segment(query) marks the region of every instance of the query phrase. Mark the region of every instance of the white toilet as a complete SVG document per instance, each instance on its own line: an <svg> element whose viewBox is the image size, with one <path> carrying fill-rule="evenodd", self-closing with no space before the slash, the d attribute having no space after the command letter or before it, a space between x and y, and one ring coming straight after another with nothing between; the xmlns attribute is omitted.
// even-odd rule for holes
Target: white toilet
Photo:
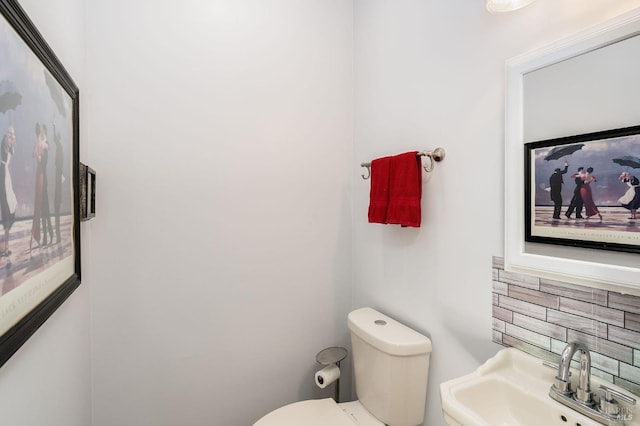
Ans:
<svg viewBox="0 0 640 426"><path fill-rule="evenodd" d="M254 426L415 426L423 424L431 345L430 339L385 315L370 308L361 308L348 314L348 325L351 332L351 339L357 401L345 403L337 403L331 398L297 402L277 409L261 418Z"/></svg>

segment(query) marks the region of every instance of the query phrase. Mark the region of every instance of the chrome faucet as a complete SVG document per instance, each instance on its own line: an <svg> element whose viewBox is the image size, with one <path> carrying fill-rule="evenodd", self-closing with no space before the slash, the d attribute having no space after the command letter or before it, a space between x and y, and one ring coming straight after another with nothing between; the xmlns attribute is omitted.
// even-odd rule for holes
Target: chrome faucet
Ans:
<svg viewBox="0 0 640 426"><path fill-rule="evenodd" d="M636 404L636 399L603 385L599 387L604 390L604 394L597 405L594 399L594 393L590 390L591 357L588 349L584 344L573 342L567 345L562 352L557 374L549 393L551 398L569 407L592 419L609 426L624 426L624 417L620 412L619 404L613 397L614 395L630 404ZM570 370L570 364L576 352L580 352L580 370L577 387L575 392L571 389Z"/></svg>
<svg viewBox="0 0 640 426"><path fill-rule="evenodd" d="M583 344L575 342L568 344L563 350L558 368L558 375L556 376L553 388L556 392L566 395L572 394L570 378L570 364L576 352L580 352L580 371L577 388L575 392L575 399L580 403L584 405L590 406L594 404L590 387L590 378L591 358L588 348Z"/></svg>

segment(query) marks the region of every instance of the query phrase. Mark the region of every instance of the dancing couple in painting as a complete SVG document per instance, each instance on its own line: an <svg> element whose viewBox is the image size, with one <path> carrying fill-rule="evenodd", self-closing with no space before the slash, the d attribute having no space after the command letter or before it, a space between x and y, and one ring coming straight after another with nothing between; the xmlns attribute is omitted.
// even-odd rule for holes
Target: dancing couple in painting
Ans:
<svg viewBox="0 0 640 426"><path fill-rule="evenodd" d="M60 223L61 192L63 160L62 146L59 133L54 130L54 139L56 143L54 208L55 212L55 235L51 220L48 186L48 177L47 168L50 146L47 137L47 125L36 123L35 128L36 140L32 151L32 155L36 162L35 183L35 197L33 205L33 217L30 238L29 249L31 250L35 247L58 244L61 240ZM0 257L7 257L11 255L10 244L10 231L16 220L16 211L18 200L13 187L13 183L9 166L12 158L16 151L16 135L14 126L10 124L0 143L0 212L4 234L0 249Z"/></svg>
<svg viewBox="0 0 640 426"><path fill-rule="evenodd" d="M593 174L594 169L590 167L585 170L583 166L577 168L577 172L571 175L575 183L575 187L571 201L565 215L569 219L575 210L575 218L580 219L584 218L588 219L597 215L601 221L602 217L593 199L591 183L598 181ZM582 208L585 207L585 216L582 216ZM554 216L555 220L560 218L558 214L558 218Z"/></svg>
<svg viewBox="0 0 640 426"><path fill-rule="evenodd" d="M49 150L50 148L47 137L47 128L45 124L36 123L35 127L36 137L36 141L33 150L33 156L36 162L35 199L30 244L30 250L32 249L32 245L35 239L36 247L41 245L46 246L49 242L53 243L53 231L51 223L49 203L47 168Z"/></svg>
<svg viewBox="0 0 640 426"><path fill-rule="evenodd" d="M593 200L592 192L590 184L597 181L596 177L592 173L594 168L590 167L585 170L584 167L579 167L576 173L571 175L576 185L573 194L570 204L565 216L569 219L575 210L577 220L585 217L581 213L584 206L586 219L596 215L602 220L602 216ZM564 183L563 175L567 173L569 165L565 160L564 169L556 168L549 179L549 183L550 197L554 204L553 219L560 219L560 216L563 203L562 194L562 187Z"/></svg>

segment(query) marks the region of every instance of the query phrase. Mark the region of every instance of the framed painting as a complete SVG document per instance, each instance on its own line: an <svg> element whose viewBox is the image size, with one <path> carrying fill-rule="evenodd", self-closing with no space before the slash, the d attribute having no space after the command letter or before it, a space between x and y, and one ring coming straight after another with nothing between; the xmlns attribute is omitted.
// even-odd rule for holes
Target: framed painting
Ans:
<svg viewBox="0 0 640 426"><path fill-rule="evenodd" d="M80 283L79 170L79 96L78 88L51 49L17 2L13 0L0 0L0 171L0 221L2 228L0 235L0 365L4 364L33 334L70 295Z"/></svg>
<svg viewBox="0 0 640 426"><path fill-rule="evenodd" d="M525 241L640 253L640 138L640 126L630 127L529 143L525 144Z"/></svg>

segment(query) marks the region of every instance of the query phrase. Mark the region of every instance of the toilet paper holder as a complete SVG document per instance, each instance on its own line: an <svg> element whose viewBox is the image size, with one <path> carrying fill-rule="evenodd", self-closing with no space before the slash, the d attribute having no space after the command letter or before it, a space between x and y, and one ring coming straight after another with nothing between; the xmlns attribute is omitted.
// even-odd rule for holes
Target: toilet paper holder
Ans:
<svg viewBox="0 0 640 426"><path fill-rule="evenodd" d="M345 359L348 353L347 349L342 347L330 347L322 350L316 355L316 361L320 364L324 366L335 364L339 369L340 365L340 362ZM339 376L335 383L335 399L336 403L340 402L339 399L339 383L340 379Z"/></svg>

